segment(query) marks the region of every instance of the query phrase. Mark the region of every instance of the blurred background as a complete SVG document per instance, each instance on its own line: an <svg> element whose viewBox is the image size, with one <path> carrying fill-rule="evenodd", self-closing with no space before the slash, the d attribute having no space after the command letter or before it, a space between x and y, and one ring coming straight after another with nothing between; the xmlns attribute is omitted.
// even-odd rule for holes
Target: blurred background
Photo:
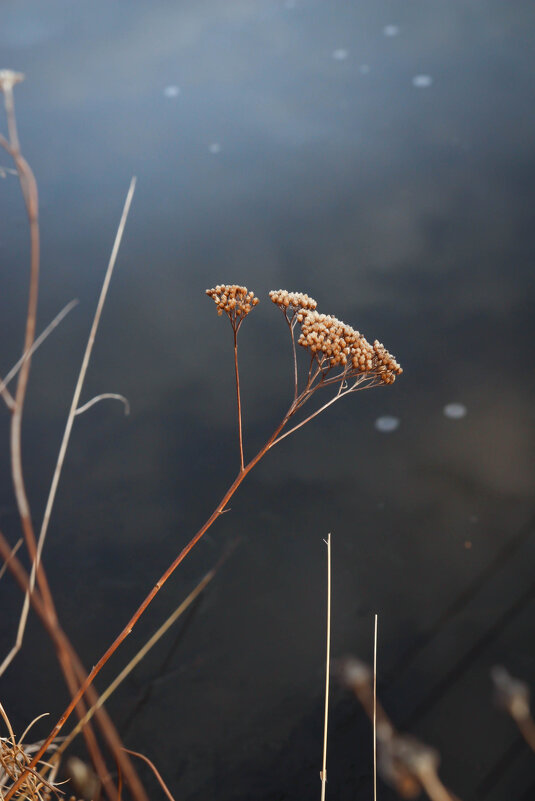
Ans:
<svg viewBox="0 0 535 801"><path fill-rule="evenodd" d="M535 204L533 6L486 0L362 0L232 0L87 2L4 0L0 9L0 66L26 73L15 94L20 141L40 185L42 245L39 331L74 297L81 301L34 357L23 431L25 470L34 519L40 522L85 343L130 178L137 174L137 188L83 394L84 401L101 392L122 392L132 404L129 418L119 403L103 402L77 418L52 519L44 560L64 626L89 667L94 664L170 561L212 511L238 470L231 328L203 291L221 282L245 284L262 299L240 331L246 456L255 454L286 410L292 393L292 365L286 327L266 292L280 287L313 295L321 311L336 315L389 348L405 368L395 385L348 397L271 451L244 483L223 516L179 569L96 683L101 690L235 539L241 541L203 597L117 692L108 707L128 747L143 752L156 763L176 797L190 801L314 798L319 794L322 744L327 532L332 532L333 574L332 653L373 660L373 614L379 614L378 692L395 723L440 750L444 782L462 799L527 801L535 794L535 760L510 720L493 706L489 670L498 663L535 685L533 552L535 545L533 208ZM0 372L4 376L21 353L28 281L28 229L16 176L0 177ZM2 702L18 732L40 712L56 717L68 699L51 645L33 618L21 653L2 680ZM368 799L372 791L372 729L354 697L334 684L329 732L328 797ZM0 527L13 543L20 534L9 469L8 412L0 413ZM0 585L0 644L4 655L13 642L21 604L19 589L5 576ZM381 783L382 799L397 797Z"/></svg>

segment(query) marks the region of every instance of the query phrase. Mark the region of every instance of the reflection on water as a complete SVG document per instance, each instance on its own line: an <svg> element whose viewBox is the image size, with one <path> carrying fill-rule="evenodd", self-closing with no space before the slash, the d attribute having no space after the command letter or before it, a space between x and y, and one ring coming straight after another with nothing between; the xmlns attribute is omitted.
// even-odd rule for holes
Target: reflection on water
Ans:
<svg viewBox="0 0 535 801"><path fill-rule="evenodd" d="M222 281L248 285L263 301L240 333L246 455L257 452L292 399L292 359L286 332L266 293L275 286L310 293L320 306L391 349L406 371L394 386L345 399L272 450L245 482L232 504L165 589L102 677L102 690L238 534L242 543L218 575L190 620L169 634L110 701L110 710L131 746L154 759L178 798L198 799L314 797L321 761L325 558L323 538L333 532L333 653L372 658L373 613L380 613L379 680L381 694L391 718L440 750L446 783L461 797L505 801L533 791L534 765L490 700L489 670L498 663L535 686L532 588L535 382L533 376L533 207L534 203L533 10L530 5L425 3L364 2L202 0L194 4L125 2L7 1L0 22L3 64L27 75L16 94L20 139L39 180L43 242L39 331L74 297L81 302L35 355L23 434L27 482L35 521L40 521L73 387L128 183L136 173L138 185L81 402L108 391L128 397L132 414L126 419L119 404L101 404L77 418L45 551L45 563L64 625L89 665L94 663L149 588L214 507L238 471L231 331L207 306L203 290ZM15 177L8 172L0 183L2 287L0 295L1 373L20 357L27 288L27 227ZM19 731L42 710L56 714L66 698L52 652L35 622L24 650L3 683L2 701ZM329 793L340 798L371 797L371 745L369 725L342 690L334 689L330 736ZM7 413L0 420L0 526L14 543L19 534L9 469ZM21 598L6 576L0 585L3 653L13 640ZM378 436L379 420L387 421L394 436ZM0 174L12 165L2 155Z"/></svg>

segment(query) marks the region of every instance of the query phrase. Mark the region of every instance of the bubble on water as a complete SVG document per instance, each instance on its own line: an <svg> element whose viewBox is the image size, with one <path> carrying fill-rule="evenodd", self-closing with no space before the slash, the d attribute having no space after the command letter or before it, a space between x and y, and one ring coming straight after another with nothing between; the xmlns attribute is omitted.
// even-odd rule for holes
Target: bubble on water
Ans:
<svg viewBox="0 0 535 801"><path fill-rule="evenodd" d="M415 88L428 88L432 85L433 81L432 76L425 74L420 74L413 77L412 83Z"/></svg>
<svg viewBox="0 0 535 801"><path fill-rule="evenodd" d="M175 98L179 96L181 92L180 87L176 85L169 85L164 88L163 92L165 97L170 98Z"/></svg>
<svg viewBox="0 0 535 801"><path fill-rule="evenodd" d="M448 418L457 420L463 418L467 413L467 407L460 403L450 403L445 406L443 410L444 415Z"/></svg>
<svg viewBox="0 0 535 801"><path fill-rule="evenodd" d="M349 53L347 49L341 48L337 48L339 49L335 49L332 53L332 58L337 61L343 61L347 59L349 55Z"/></svg>
<svg viewBox="0 0 535 801"><path fill-rule="evenodd" d="M215 155L221 152L221 146L218 142L214 142L210 144L208 149L211 154Z"/></svg>
<svg viewBox="0 0 535 801"><path fill-rule="evenodd" d="M387 37L394 37L398 35L399 33L399 26L398 26L394 24L388 24L390 25L386 25L383 29L383 35Z"/></svg>
<svg viewBox="0 0 535 801"><path fill-rule="evenodd" d="M396 430L399 426L400 422L399 418L392 416L386 415L380 417L376 419L375 424L375 428L382 433L390 433Z"/></svg>

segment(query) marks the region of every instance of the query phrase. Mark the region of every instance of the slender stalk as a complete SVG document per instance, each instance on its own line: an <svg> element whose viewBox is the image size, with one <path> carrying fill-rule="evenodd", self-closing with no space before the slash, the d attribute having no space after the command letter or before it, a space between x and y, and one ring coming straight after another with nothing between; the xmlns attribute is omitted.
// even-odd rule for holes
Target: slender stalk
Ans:
<svg viewBox="0 0 535 801"><path fill-rule="evenodd" d="M40 346L48 337L70 311L79 303L76 299L68 303L56 316L35 340L29 351L24 353L4 378L2 381L0 378L0 394L6 390L9 383L19 371L24 361L28 359Z"/></svg>
<svg viewBox="0 0 535 801"><path fill-rule="evenodd" d="M326 764L327 762L327 743L328 721L329 697L330 663L331 616L331 535L330 532L326 541L327 547L327 623L326 646L326 670L325 693L324 720L323 755L323 760L321 776L322 785L321 792L321 801L325 801L327 774Z"/></svg>
<svg viewBox="0 0 535 801"><path fill-rule="evenodd" d="M117 688L177 620L189 607L204 590L214 577L221 562L210 570L145 644L120 672L112 682L100 695L96 704L90 708L84 716L66 738L62 742L55 752L54 759L58 758L66 749L88 721L92 718L96 711L104 704Z"/></svg>
<svg viewBox="0 0 535 801"><path fill-rule="evenodd" d="M244 468L243 435L242 430L242 417L241 402L240 385L238 363L238 359L237 338L238 330L233 325L234 351L234 361L236 386L237 400L238 422L240 456L240 471L243 472Z"/></svg>
<svg viewBox="0 0 535 801"><path fill-rule="evenodd" d="M141 753L124 748L126 749L122 749L129 754L137 757L144 761L150 768L153 772L156 778L163 790L169 801L175 801L175 800L166 784L161 775L152 761L147 757Z"/></svg>
<svg viewBox="0 0 535 801"><path fill-rule="evenodd" d="M377 801L377 645L378 623L378 615L375 613L374 638L374 654L373 677L373 758L374 780L374 801Z"/></svg>
<svg viewBox="0 0 535 801"><path fill-rule="evenodd" d="M81 366L69 412L47 501L38 540L37 558L40 559L46 536L59 481L82 389L100 320L126 223L136 184L136 178L133 176L130 183L109 261L98 302Z"/></svg>

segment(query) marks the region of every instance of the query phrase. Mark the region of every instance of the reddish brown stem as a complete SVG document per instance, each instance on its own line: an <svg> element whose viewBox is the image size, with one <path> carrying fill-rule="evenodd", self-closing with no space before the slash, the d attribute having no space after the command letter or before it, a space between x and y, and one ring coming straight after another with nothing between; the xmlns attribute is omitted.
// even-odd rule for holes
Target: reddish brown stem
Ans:
<svg viewBox="0 0 535 801"><path fill-rule="evenodd" d="M237 337L238 329L233 327L234 341L234 361L236 386L237 400L238 422L240 457L240 472L243 472L244 468L243 435L242 428L242 420L241 399L238 362Z"/></svg>

